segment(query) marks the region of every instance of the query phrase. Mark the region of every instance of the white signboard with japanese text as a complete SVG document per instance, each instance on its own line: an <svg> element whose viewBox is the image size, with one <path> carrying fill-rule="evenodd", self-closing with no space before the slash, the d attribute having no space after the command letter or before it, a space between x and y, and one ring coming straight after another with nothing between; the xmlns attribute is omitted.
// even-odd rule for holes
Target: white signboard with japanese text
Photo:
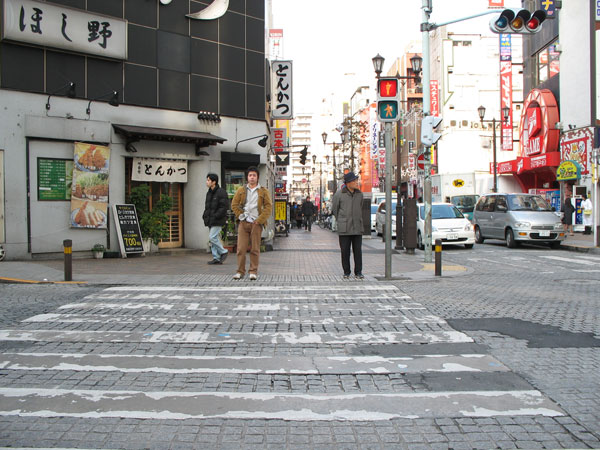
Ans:
<svg viewBox="0 0 600 450"><path fill-rule="evenodd" d="M293 93L292 74L293 68L292 61L273 61L272 66L273 79L272 117L273 119L290 120L293 118Z"/></svg>
<svg viewBox="0 0 600 450"><path fill-rule="evenodd" d="M144 158L134 158L132 172L132 180L150 182L187 183L187 160L172 160Z"/></svg>
<svg viewBox="0 0 600 450"><path fill-rule="evenodd" d="M127 21L117 18L95 13L72 9L67 7L39 1L29 0L4 0L4 12L2 32L2 39L6 39L38 45L51 47L89 54L99 55L109 58L127 60Z"/></svg>

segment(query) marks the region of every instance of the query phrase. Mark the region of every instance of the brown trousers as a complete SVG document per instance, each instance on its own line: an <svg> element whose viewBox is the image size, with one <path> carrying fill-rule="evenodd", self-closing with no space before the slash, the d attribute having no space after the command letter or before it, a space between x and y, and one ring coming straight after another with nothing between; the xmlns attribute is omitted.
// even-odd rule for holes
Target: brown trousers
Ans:
<svg viewBox="0 0 600 450"><path fill-rule="evenodd" d="M257 274L259 262L260 248L262 228L260 224L241 221L238 227L237 250L237 255L238 267L237 272L245 275L246 256L249 243L251 245L250 256L250 267L248 273L253 274Z"/></svg>

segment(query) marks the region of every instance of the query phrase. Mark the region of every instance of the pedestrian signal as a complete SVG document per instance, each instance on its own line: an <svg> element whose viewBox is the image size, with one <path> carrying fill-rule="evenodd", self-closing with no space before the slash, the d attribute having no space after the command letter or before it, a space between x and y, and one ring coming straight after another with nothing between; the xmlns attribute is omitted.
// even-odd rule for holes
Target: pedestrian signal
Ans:
<svg viewBox="0 0 600 450"><path fill-rule="evenodd" d="M399 83L397 78L379 78L377 85L377 109L378 119L382 122L394 122L399 120L400 111L399 106L400 99L399 96Z"/></svg>
<svg viewBox="0 0 600 450"><path fill-rule="evenodd" d="M525 9L505 9L496 17L491 19L490 24L490 28L492 32L502 34L532 34L537 33L541 30L541 26L547 16L545 10L537 10L532 13Z"/></svg>

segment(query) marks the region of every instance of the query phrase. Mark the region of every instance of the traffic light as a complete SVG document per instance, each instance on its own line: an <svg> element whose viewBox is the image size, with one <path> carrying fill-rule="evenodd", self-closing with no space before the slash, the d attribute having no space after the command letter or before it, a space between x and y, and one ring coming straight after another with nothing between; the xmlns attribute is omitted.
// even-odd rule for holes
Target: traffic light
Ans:
<svg viewBox="0 0 600 450"><path fill-rule="evenodd" d="M421 136L421 141L426 147L430 147L438 142L442 134L433 131L438 127L442 121L442 117L427 116L422 119Z"/></svg>
<svg viewBox="0 0 600 450"><path fill-rule="evenodd" d="M502 34L533 34L540 31L542 22L546 19L547 15L544 10L537 10L532 13L524 9L504 9L499 16L491 19L490 24L490 28L492 32Z"/></svg>
<svg viewBox="0 0 600 450"><path fill-rule="evenodd" d="M300 162L302 165L306 165L307 159L307 153L308 149L307 146L304 146L302 150L300 152Z"/></svg>
<svg viewBox="0 0 600 450"><path fill-rule="evenodd" d="M378 80L377 99L377 109L378 119L382 122L394 122L399 120L400 109L399 108L399 86L398 79L394 78L381 78Z"/></svg>

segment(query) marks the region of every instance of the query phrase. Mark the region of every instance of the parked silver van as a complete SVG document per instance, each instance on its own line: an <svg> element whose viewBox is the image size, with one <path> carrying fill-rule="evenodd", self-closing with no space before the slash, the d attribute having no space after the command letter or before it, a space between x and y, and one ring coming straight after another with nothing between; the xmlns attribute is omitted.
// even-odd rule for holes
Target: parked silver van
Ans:
<svg viewBox="0 0 600 450"><path fill-rule="evenodd" d="M480 198L473 213L473 224L477 243L483 243L484 239L504 239L508 247L513 248L523 241L548 243L552 248L557 248L566 237L559 217L543 198L538 195L516 193L512 194L498 194L486 194Z"/></svg>

